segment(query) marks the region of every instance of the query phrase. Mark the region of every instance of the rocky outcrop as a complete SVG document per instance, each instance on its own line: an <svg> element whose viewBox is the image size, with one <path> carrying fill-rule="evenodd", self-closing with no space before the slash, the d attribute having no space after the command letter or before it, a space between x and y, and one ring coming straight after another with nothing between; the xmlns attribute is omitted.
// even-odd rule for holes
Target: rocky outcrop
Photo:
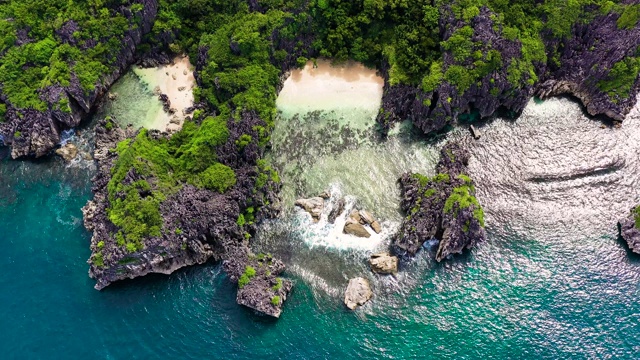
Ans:
<svg viewBox="0 0 640 360"><path fill-rule="evenodd" d="M438 174L430 178L417 174L404 174L400 180L402 194L401 209L407 214L398 233L393 240L393 248L396 254L412 256L420 249L425 241L432 239L440 240L435 256L436 260L440 261L455 253L462 253L463 249L469 249L485 239L484 224L484 213L475 195L475 188L473 182L466 174L467 166L470 155L468 151L456 143L448 143L441 151L441 159L436 167Z"/></svg>
<svg viewBox="0 0 640 360"><path fill-rule="evenodd" d="M337 201L332 208L328 216L328 222L331 224L335 223L335 221L345 209L345 199L341 197Z"/></svg>
<svg viewBox="0 0 640 360"><path fill-rule="evenodd" d="M321 216L324 209L324 198L319 196L307 199L300 199L296 200L295 205L300 207L309 213L315 222L319 221Z"/></svg>
<svg viewBox="0 0 640 360"><path fill-rule="evenodd" d="M285 268L284 264L279 260L275 259L269 255L255 255L248 252L248 248L236 247L233 251L234 257L227 257L223 264L226 271L232 281L238 283L238 290L236 298L237 303L250 308L260 313L278 318L282 312L282 306L293 286L291 281L277 276L283 272ZM243 261L238 262L238 255ZM244 264L244 268L240 265L238 264Z"/></svg>
<svg viewBox="0 0 640 360"><path fill-rule="evenodd" d="M56 150L56 154L62 157L65 161L69 162L76 158L78 154L78 150L76 146L75 145L71 143L67 143L60 148Z"/></svg>
<svg viewBox="0 0 640 360"><path fill-rule="evenodd" d="M124 37L120 42L122 46L118 52L114 53L115 59L110 66L111 72L103 75L93 90L86 92L82 87L78 78L75 74L71 74L69 86L51 85L41 91L40 98L47 103L48 110L42 111L31 109L16 108L4 98L7 106L5 117L6 122L0 122L0 137L5 145L12 146L11 157L16 158L30 156L40 157L46 155L60 143L60 135L61 129L76 127L91 111L94 105L107 93L109 88L135 60L136 47L142 40L143 36L151 30L158 11L158 0L137 0L136 3L142 4L142 10L134 15L126 6L120 9L130 21L131 28L125 31ZM56 105L61 102L69 104L69 110L59 110ZM138 15L142 20L141 25L136 25L134 20ZM70 31L74 28L72 23L68 23L66 30Z"/></svg>
<svg viewBox="0 0 640 360"><path fill-rule="evenodd" d="M617 25L619 14L615 11L574 25L570 36L559 40L547 33L542 33L549 59L545 62L533 62L537 79L531 77L516 84L509 82L507 67L514 61L520 61L523 57L523 48L519 41L506 39L502 32L502 28L493 21L496 15L486 7L481 7L479 15L467 22L461 21L451 12L444 11L440 19L442 38L445 42L454 35L455 31L467 25L473 29L474 49L485 55L493 52L500 55L501 64L465 89L459 89L444 79L433 91L423 91L422 87L389 83L389 65L385 64L381 69L385 79L381 110L376 121L386 130L395 122L409 119L425 133L440 131L457 119L458 115L475 113L482 118L490 116L500 109L511 115L519 114L534 94L542 98L564 94L575 96L580 100L590 115L603 115L615 121L622 121L635 102L640 86L640 78L636 79L627 95L613 95L601 90L599 82L610 79L609 75L613 65L630 56L637 56L636 51L640 44L640 25L630 29L619 29ZM443 58L442 69L443 75L450 66L476 67L471 59L460 62L455 60L452 51L442 47Z"/></svg>
<svg viewBox="0 0 640 360"><path fill-rule="evenodd" d="M619 235L625 240L628 245L629 249L636 254L640 254L640 229L636 225L636 217L640 217L634 209L628 217L618 222L619 231Z"/></svg>
<svg viewBox="0 0 640 360"><path fill-rule="evenodd" d="M251 252L247 239L255 230L255 224L240 225L237 220L244 209L251 207L261 209L255 214L256 221L274 214L266 204L276 203L279 184L269 180L259 189L255 188L255 179L259 174L255 164L259 157L257 144L253 142L246 146L242 156L238 156L235 143L242 134L250 133L257 143L258 136L253 129L262 122L254 113L244 113L242 122L229 121L229 140L218 149L218 159L235 169L238 184L223 194L188 184L184 184L161 203L159 208L162 219L162 230L160 236L149 236L142 239L142 247L130 248L118 239L119 230L110 220L107 210L110 206L108 187L113 166L119 155L114 149L123 139L136 137L137 132L131 128L121 129L113 119L102 119L96 127L96 145L95 158L98 163L98 171L93 180L94 199L83 208L85 228L93 232L89 275L96 280L96 289L101 289L116 281L143 276L150 273L161 273L168 274L182 267L213 260L217 261L224 260L223 266L232 281L241 283L242 274L249 268L253 268L255 272L249 281L238 288L237 299L238 303L268 315L278 317L292 285L289 280L277 277L284 269L283 263L269 255L256 255ZM145 178L133 169L126 176L125 181L154 180ZM170 135L157 131L148 131L148 137L162 138Z"/></svg>
<svg viewBox="0 0 640 360"><path fill-rule="evenodd" d="M350 309L354 310L358 307L363 305L370 300L373 295L369 282L367 279L360 277L356 278L350 279L348 286L345 292L344 304Z"/></svg>
<svg viewBox="0 0 640 360"><path fill-rule="evenodd" d="M362 223L369 225L372 229L372 230L378 234L380 233L382 229L380 223L375 219L371 213L365 210L360 210L359 212L360 218Z"/></svg>
<svg viewBox="0 0 640 360"><path fill-rule="evenodd" d="M396 274L398 270L398 259L396 256L392 256L388 253L384 252L371 255L369 261L372 271L376 273L383 274Z"/></svg>
<svg viewBox="0 0 640 360"><path fill-rule="evenodd" d="M622 121L636 102L636 95L640 89L640 79L636 79L629 93L621 97L612 97L600 89L599 82L603 80L608 80L610 71L615 64L626 58L638 55L637 49L640 45L640 25L629 29L620 29L617 24L620 15L614 11L588 22L577 22L572 31L572 36L562 40L549 42L548 46L557 49L560 55L557 65L551 63L547 76L540 82L535 91L540 98L566 94L572 95L578 98L590 115L603 115L613 120Z"/></svg>

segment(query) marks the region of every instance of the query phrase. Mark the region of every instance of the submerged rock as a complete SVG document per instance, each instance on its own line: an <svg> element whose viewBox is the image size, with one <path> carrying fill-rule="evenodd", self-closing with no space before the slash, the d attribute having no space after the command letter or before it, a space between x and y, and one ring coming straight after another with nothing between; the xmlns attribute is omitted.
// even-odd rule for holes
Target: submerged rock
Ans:
<svg viewBox="0 0 640 360"><path fill-rule="evenodd" d="M371 255L369 261L372 271L381 274L393 274L397 273L398 269L398 259L396 256L392 256L388 253L384 252Z"/></svg>
<svg viewBox="0 0 640 360"><path fill-rule="evenodd" d="M74 144L70 143L66 143L65 145L60 148L56 150L56 154L62 157L65 161L69 162L75 159L78 154L78 150L76 146Z"/></svg>
<svg viewBox="0 0 640 360"><path fill-rule="evenodd" d="M324 208L324 199L321 197L315 197L307 199L300 199L296 200L295 205L301 207L310 214L315 222L319 221L321 215Z"/></svg>
<svg viewBox="0 0 640 360"><path fill-rule="evenodd" d="M636 254L640 254L640 229L636 228L635 212L634 208L628 218L619 221L618 225L619 227L619 235L625 240L628 245L629 249Z"/></svg>
<svg viewBox="0 0 640 360"><path fill-rule="evenodd" d="M346 288L344 303L349 309L354 310L358 307L363 305L370 300L373 294L368 280L361 277L350 279L347 289Z"/></svg>
<svg viewBox="0 0 640 360"><path fill-rule="evenodd" d="M485 239L484 224L484 213L475 195L475 188L472 180L466 175L468 162L470 155L468 151L455 142L447 144L441 151L441 158L437 166L438 175L430 178L417 174L404 174L400 180L402 192L401 208L407 214L398 233L394 238L392 243L395 253L412 256L420 249L425 241L434 238L440 240L436 254L436 260L440 261L452 254L461 252L465 249L469 249Z"/></svg>

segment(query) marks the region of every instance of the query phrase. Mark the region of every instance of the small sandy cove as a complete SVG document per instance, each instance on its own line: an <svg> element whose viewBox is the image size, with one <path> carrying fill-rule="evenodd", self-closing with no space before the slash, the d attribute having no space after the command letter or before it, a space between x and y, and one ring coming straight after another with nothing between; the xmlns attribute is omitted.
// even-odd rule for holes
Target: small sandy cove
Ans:
<svg viewBox="0 0 640 360"><path fill-rule="evenodd" d="M334 66L327 60L318 60L315 67L313 62L309 61L304 68L291 71L290 75L285 81L277 100L278 108L283 109L291 107L295 107L297 111L334 110L349 108L371 109L375 111L380 105L384 80L376 74L375 70L369 69L360 63L350 62Z"/></svg>
<svg viewBox="0 0 640 360"><path fill-rule="evenodd" d="M155 92L167 95L171 104L171 108L175 110L174 114L168 114L161 110L153 121L145 127L151 129L156 129L164 131L174 132L181 129L183 123L186 116L183 111L187 108L193 105L194 98L193 93L193 89L196 83L193 73L193 68L187 56L179 56L174 59L172 64L162 66L153 68L134 68L135 74Z"/></svg>

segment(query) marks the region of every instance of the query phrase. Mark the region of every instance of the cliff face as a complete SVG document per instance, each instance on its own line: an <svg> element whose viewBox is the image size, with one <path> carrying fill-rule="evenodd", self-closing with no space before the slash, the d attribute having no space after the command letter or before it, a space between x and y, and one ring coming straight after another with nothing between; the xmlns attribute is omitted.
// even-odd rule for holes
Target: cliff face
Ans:
<svg viewBox="0 0 640 360"><path fill-rule="evenodd" d="M224 267L232 282L239 282L238 303L274 317L280 316L282 306L292 286L291 281L277 277L284 271L284 264L268 255L256 255L251 252L248 239L255 230L255 222L245 221L242 212L249 208L261 209L254 214L256 222L270 214L268 204L277 202L277 191L280 185L267 178L260 187L256 187L256 178L260 176L260 168L256 165L261 156L257 142L259 137L255 128L265 124L255 113L243 113L242 121L228 120L229 138L217 151L217 160L233 168L236 175L236 185L224 193L184 184L160 204L162 223L160 236L144 236L141 248L129 248L118 234L120 230L111 220L109 211L110 205L108 188L114 165L120 155L114 149L121 140L136 138L137 132L130 128L120 129L115 122L103 119L96 128L96 158L99 170L93 180L95 197L83 208L85 227L92 232L89 276L97 280L95 288L99 290L118 280L142 276L152 273L169 274L182 267L206 262L211 259L218 261L224 260ZM156 180L131 168L125 178L124 183L146 181L153 184ZM253 140L238 152L238 140L245 134L251 134ZM147 136L159 139L167 138L168 134L152 131ZM150 196L150 191L141 190L141 197ZM245 275L246 280L240 280L248 270L251 275Z"/></svg>
<svg viewBox="0 0 640 360"><path fill-rule="evenodd" d="M636 226L636 222L637 210L634 209L629 216L623 219L618 222L619 230L619 236L621 236L623 240L625 240L630 250L637 254L640 254L640 229Z"/></svg>
<svg viewBox="0 0 640 360"><path fill-rule="evenodd" d="M581 100L590 116L603 115L620 122L635 104L637 94L640 88L640 78L636 78L632 85L630 93L621 97L613 96L602 90L602 82L609 80L610 70L618 63L628 58L637 57L640 44L640 25L629 29L619 29L617 23L619 15L614 13L610 13L605 16L601 16L587 24L576 24L570 37L566 40L550 43L549 47L556 47L560 53L559 66L553 66L549 69L548 74L537 87L536 91L541 98L564 94L572 95Z"/></svg>
<svg viewBox="0 0 640 360"><path fill-rule="evenodd" d="M525 49L519 41L505 38L502 27L493 21L496 15L484 6L478 15L466 23L451 14L441 17L440 24L443 41L447 41L465 26L470 26L473 31L471 39L475 50L484 55L480 59L486 65L499 58L501 66L495 67L472 83L461 86L444 80L432 91L425 91L424 86L394 85L389 84L389 70L387 64L381 69L386 78L378 121L386 131L394 122L409 119L425 133L441 130L454 121L459 115L475 111L482 117L488 117L501 108L513 114L520 113L534 93L542 98L564 94L573 95L581 101L590 115L603 115L613 120L622 121L633 105L640 87L640 78L636 78L629 92L622 94L607 92L604 83L612 78L611 69L626 58L637 56L640 43L640 27L618 29L617 21L620 15L614 12L598 16L587 24L575 24L570 36L562 40L546 40L545 45L549 57L546 62L533 61L536 79L527 74L522 75L525 80L515 84L510 74L510 67L523 58ZM452 50L443 49L442 74L455 65L469 69L476 68L472 60L456 60ZM492 51L493 59L488 56ZM558 54L554 59L551 54Z"/></svg>
<svg viewBox="0 0 640 360"><path fill-rule="evenodd" d="M441 158L437 166L438 174L431 178L416 174L404 174L399 180L402 193L401 210L407 214L397 234L393 240L392 247L397 254L412 256L419 250L426 241L434 239L439 241L435 260L440 261L455 253L461 253L465 249L470 249L486 238L484 230L484 213L475 196L475 189L472 181L466 174L467 166L470 155L468 151L456 143L449 143L441 151Z"/></svg>
<svg viewBox="0 0 640 360"><path fill-rule="evenodd" d="M99 99L107 92L109 88L133 62L137 45L142 41L142 37L151 30L158 11L158 0L138 0L134 2L143 6L139 13L133 14L130 7L121 7L119 11L129 20L130 28L126 30L119 49L114 55L114 61L110 64L111 72L103 75L93 90L86 92L82 87L76 73L71 73L69 86L64 87L58 84L46 87L40 91L39 97L47 104L47 110L43 111L24 108L15 108L7 99L6 93L0 96L7 105L5 117L5 122L0 122L0 140L12 148L11 155L14 158L30 156L40 157L49 153L60 141L61 130L78 126L81 120L86 117ZM57 35L64 41L72 40L74 31L79 30L70 21L69 26L63 27ZM61 110L55 105L61 103L69 104L69 109ZM142 20L140 26L136 25L134 19L138 15Z"/></svg>

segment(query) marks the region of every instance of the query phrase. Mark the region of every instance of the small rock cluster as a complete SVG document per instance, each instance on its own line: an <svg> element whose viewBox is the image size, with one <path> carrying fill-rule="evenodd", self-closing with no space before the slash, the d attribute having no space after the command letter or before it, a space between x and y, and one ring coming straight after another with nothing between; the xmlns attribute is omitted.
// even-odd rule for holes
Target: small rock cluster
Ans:
<svg viewBox="0 0 640 360"><path fill-rule="evenodd" d="M380 223L369 211L362 209L353 209L348 215L343 229L343 233L362 238L367 238L371 237L371 233L368 228L377 234L382 231L382 227ZM345 293L344 303L349 309L354 310L368 302L372 298L373 294L370 283L366 278L361 277L357 277L350 280ZM372 272L383 275L391 274L395 275L398 270L398 258L387 252L381 252L370 256L369 262ZM325 209L325 201L331 198L330 194L326 191L318 196L306 199L303 198L296 200L295 205L300 207L310 214L314 222L319 221ZM345 199L341 198L336 201L328 215L328 222L334 224L336 220L345 210Z"/></svg>
<svg viewBox="0 0 640 360"><path fill-rule="evenodd" d="M372 235L370 233L365 227L365 225L369 226L375 233L379 234L382 229L380 223L375 219L371 213L365 210L353 210L350 214L345 224L343 231L346 234L355 235L353 236L368 238Z"/></svg>

